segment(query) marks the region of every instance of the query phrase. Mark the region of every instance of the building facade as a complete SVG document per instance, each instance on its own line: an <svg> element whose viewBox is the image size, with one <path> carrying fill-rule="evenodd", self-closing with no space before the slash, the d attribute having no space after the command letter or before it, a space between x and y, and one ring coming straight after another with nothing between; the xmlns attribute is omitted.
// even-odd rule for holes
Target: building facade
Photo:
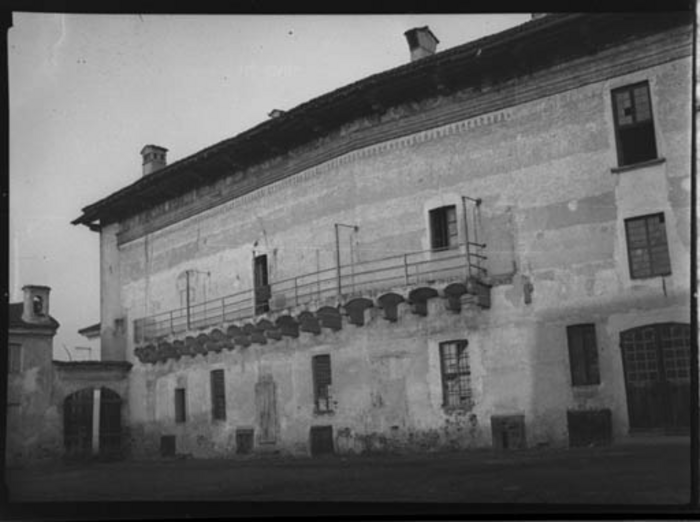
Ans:
<svg viewBox="0 0 700 522"><path fill-rule="evenodd" d="M689 427L690 395L689 331L692 18L685 12L651 16L635 14L561 14L544 16L512 29L436 54L437 39L427 27L407 31L412 61L275 115L261 125L168 166L164 147L149 145L143 148L144 177L89 207L74 221L100 233L101 262L101 346L103 360L131 362L124 399L132 455L185 453L205 457L225 457L254 452L305 454L605 443L637 431L681 432Z"/></svg>
<svg viewBox="0 0 700 522"><path fill-rule="evenodd" d="M25 285L23 302L9 304L7 361L8 367L7 421L5 428L5 462L12 467L30 466L40 462L65 458L120 457L125 454L128 435L127 413L123 399L127 394L127 375L131 365L125 361L53 361L53 339L59 326L58 321L50 315L50 287L38 285Z"/></svg>

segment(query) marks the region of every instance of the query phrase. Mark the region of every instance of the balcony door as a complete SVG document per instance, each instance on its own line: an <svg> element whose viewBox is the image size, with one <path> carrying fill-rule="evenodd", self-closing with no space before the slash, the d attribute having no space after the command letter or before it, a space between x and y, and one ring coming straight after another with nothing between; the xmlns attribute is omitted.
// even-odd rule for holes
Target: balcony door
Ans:
<svg viewBox="0 0 700 522"><path fill-rule="evenodd" d="M270 289L268 277L268 266L267 255L259 255L254 257L254 283L255 305L255 314L262 314L269 311Z"/></svg>

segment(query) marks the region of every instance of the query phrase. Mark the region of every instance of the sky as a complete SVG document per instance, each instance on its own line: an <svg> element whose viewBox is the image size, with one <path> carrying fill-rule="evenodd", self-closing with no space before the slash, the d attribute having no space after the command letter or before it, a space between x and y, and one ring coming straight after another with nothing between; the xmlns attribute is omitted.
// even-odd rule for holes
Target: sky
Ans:
<svg viewBox="0 0 700 522"><path fill-rule="evenodd" d="M70 225L84 207L141 178L141 147L150 143L167 147L169 164L261 123L272 109L288 110L313 98L373 74L408 63L410 53L403 33L410 28L428 25L440 41L438 52L528 21L530 14L466 15L134 15L13 13L13 24L8 33L10 144L10 219L9 280L10 302L22 301L22 285L37 284L51 286L50 314L62 324L54 340L54 358L64 360L76 357L75 347L89 345L76 331L99 321L99 235L85 227Z"/></svg>

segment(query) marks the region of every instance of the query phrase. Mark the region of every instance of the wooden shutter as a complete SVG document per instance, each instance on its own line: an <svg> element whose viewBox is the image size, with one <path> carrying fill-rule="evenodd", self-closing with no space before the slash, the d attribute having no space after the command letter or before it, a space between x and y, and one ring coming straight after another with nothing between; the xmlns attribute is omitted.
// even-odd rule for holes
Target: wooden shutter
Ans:
<svg viewBox="0 0 700 522"><path fill-rule="evenodd" d="M223 369L212 370L210 374L211 388L212 414L212 418L215 420L226 420L225 386L224 371Z"/></svg>

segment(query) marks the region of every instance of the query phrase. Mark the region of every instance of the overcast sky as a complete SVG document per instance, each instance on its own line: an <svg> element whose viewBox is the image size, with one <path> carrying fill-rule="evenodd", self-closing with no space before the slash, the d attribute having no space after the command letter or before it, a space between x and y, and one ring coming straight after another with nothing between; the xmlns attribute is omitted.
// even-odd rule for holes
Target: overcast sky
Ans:
<svg viewBox="0 0 700 522"><path fill-rule="evenodd" d="M10 158L10 301L21 301L23 284L39 284L51 286L51 315L62 323L53 346L55 358L66 359L66 349L88 344L76 331L99 321L99 234L69 223L80 215L82 208L137 180L141 175L140 149L149 142L169 148L168 162L174 162L262 122L273 108L288 110L312 98L371 75L406 63L410 58L403 31L428 24L440 41L438 52L527 21L530 14L500 15L279 16L95 15L15 13L9 35Z"/></svg>

